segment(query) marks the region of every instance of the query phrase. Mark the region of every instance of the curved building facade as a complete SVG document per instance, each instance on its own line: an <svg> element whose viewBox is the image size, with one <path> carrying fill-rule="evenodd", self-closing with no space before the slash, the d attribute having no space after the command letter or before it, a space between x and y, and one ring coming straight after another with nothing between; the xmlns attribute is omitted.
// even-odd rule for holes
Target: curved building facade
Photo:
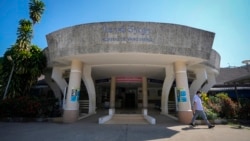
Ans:
<svg viewBox="0 0 250 141"><path fill-rule="evenodd" d="M190 96L191 98L198 89L207 92L215 83L215 77L219 74L220 60L220 56L212 47L215 33L181 25L161 23L145 22L103 22L99 23L94 23L78 25L61 29L46 35L48 46L44 51L47 57L48 67L45 77L47 82L59 98L61 93L64 93L63 99L64 103L64 113L63 118L64 122L75 122L79 117L79 99L84 99L88 101L87 111L89 114L96 113L96 108L102 106L105 102L108 103L109 114L106 119L110 119L118 111L115 109L124 109L135 108L142 111L141 115L148 116L148 111L158 101L162 114L168 115L170 110L169 101L174 101L178 115L179 121L183 123L189 123L192 117ZM100 123L104 122L105 119L100 119Z"/></svg>

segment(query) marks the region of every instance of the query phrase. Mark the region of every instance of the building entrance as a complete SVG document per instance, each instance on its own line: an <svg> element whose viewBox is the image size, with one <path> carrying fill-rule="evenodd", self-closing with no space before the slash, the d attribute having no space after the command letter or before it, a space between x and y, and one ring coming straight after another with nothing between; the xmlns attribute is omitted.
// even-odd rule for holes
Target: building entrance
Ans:
<svg viewBox="0 0 250 141"><path fill-rule="evenodd" d="M138 91L139 87L135 86L130 87L126 86L120 86L119 83L116 87L115 100L115 109L118 110L135 109L139 108L140 102L142 102L143 101L139 99L139 96ZM108 86L97 86L97 105L98 107L102 107L106 109L108 109L110 105L110 87Z"/></svg>
<svg viewBox="0 0 250 141"><path fill-rule="evenodd" d="M125 108L129 108L128 109L132 108L136 108L137 106L137 102L135 101L137 101L135 93L126 93L125 96L125 102L124 100L125 104Z"/></svg>
<svg viewBox="0 0 250 141"><path fill-rule="evenodd" d="M135 87L125 87L127 88L123 87L119 87L117 88L116 99L115 104L117 109L134 109L138 108L138 96L137 89L139 88Z"/></svg>

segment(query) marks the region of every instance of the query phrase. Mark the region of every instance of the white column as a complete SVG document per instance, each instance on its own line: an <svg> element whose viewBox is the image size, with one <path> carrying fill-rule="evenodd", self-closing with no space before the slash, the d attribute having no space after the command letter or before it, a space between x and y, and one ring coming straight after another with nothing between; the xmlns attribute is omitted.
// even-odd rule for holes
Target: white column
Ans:
<svg viewBox="0 0 250 141"><path fill-rule="evenodd" d="M82 70L82 65L81 61L77 60L72 60L71 65L70 75L68 88L67 93L66 104L64 109L63 118L63 122L68 123L77 121L79 116L79 108L78 95L80 91L81 78Z"/></svg>
<svg viewBox="0 0 250 141"><path fill-rule="evenodd" d="M148 101L147 85L147 78L146 77L142 77L142 89L143 103L143 110L142 108L143 112L142 110L143 114L143 115L147 115Z"/></svg>
<svg viewBox="0 0 250 141"><path fill-rule="evenodd" d="M67 82L66 81L63 77L63 73L64 71L57 67L53 67L52 72L51 78L56 82L60 89L62 93L63 93L66 86L67 86Z"/></svg>
<svg viewBox="0 0 250 141"><path fill-rule="evenodd" d="M89 114L92 113L90 114L96 113L96 93L94 84L91 74L91 66L85 65L84 64L83 69L82 78L86 87L88 93L89 101L89 108L88 112Z"/></svg>
<svg viewBox="0 0 250 141"><path fill-rule="evenodd" d="M210 89L210 88L214 87L212 86L216 84L216 80L215 77L216 79L216 74L212 72L211 73L207 73L208 77L207 81L208 79L208 81L206 85L204 85L204 88L203 86L202 91L207 93Z"/></svg>
<svg viewBox="0 0 250 141"><path fill-rule="evenodd" d="M177 90L180 90L180 95L177 97L179 97L178 104L178 117L180 122L182 123L189 124L192 118L192 113L190 99L188 83L187 73L186 66L185 62L175 62L175 70L176 82Z"/></svg>
<svg viewBox="0 0 250 141"><path fill-rule="evenodd" d="M168 114L168 109L169 93L175 78L174 69L173 65L167 65L165 68L165 77L162 90L161 103L161 114Z"/></svg>
<svg viewBox="0 0 250 141"><path fill-rule="evenodd" d="M111 78L111 82L110 95L110 105L109 114L111 115L115 113L115 100L116 86L116 77L112 76Z"/></svg>
<svg viewBox="0 0 250 141"><path fill-rule="evenodd" d="M58 98L60 104L60 108L62 108L63 105L61 104L63 104L62 99L63 96L61 94L64 92L63 89L60 88L58 84L58 79L56 82L53 78L52 80L52 69L48 69L44 72L45 78L45 80L46 82L52 90L56 98ZM61 86L65 88L66 86L67 88L67 81L66 83L65 79L61 79L61 82L62 80L64 84ZM61 76L60 78L62 78L62 73L61 73L60 77Z"/></svg>
<svg viewBox="0 0 250 141"><path fill-rule="evenodd" d="M196 77L195 81L194 79L190 87L190 95L191 101L193 97L197 91L201 89L201 87L205 82L206 80L207 82L207 74L206 69L202 68L198 68L200 69L195 69L194 72L196 76Z"/></svg>

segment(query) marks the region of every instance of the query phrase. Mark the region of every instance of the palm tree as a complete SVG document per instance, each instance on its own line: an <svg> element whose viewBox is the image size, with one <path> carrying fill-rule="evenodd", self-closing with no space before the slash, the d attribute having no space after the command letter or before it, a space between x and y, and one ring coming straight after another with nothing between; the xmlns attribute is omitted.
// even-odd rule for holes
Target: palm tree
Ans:
<svg viewBox="0 0 250 141"><path fill-rule="evenodd" d="M29 20L27 20L23 19L19 21L19 26L17 32L17 39L16 43L19 47L20 49L24 49L24 50L29 48L30 44L31 44L31 40L33 36L33 30L31 21Z"/></svg>
<svg viewBox="0 0 250 141"><path fill-rule="evenodd" d="M33 24L35 24L39 22L41 18L41 16L43 13L45 9L45 4L40 0L30 0L29 5L29 10L30 18L33 22Z"/></svg>
<svg viewBox="0 0 250 141"><path fill-rule="evenodd" d="M14 97L20 95L25 95L29 94L31 86L36 82L38 77L42 74L44 69L46 66L46 58L43 53L41 49L36 45L32 45L31 41L33 37L33 25L39 22L43 13L45 5L41 0L30 0L29 6L31 22L30 20L23 19L19 21L19 26L17 32L17 39L15 44L5 52L3 61L2 66L3 64L3 69L0 76L2 80L7 80L10 73L11 67L10 62L7 58L7 56L11 56L13 59L12 63L15 67L11 83L10 84L10 88L8 92L8 97ZM3 88L5 88L7 84L3 83Z"/></svg>

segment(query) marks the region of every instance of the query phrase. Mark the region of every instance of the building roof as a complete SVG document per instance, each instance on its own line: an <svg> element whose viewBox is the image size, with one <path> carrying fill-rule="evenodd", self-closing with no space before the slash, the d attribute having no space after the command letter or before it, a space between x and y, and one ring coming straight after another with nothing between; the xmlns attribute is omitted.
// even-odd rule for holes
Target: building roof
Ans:
<svg viewBox="0 0 250 141"><path fill-rule="evenodd" d="M164 79L166 74L165 71L167 65L171 65L176 62L184 62L187 66L187 71L192 71L197 68L205 68L207 72L218 73L220 64L220 56L216 51L212 49L215 33L191 27L181 25L164 23L121 21L120 21L115 22L107 22L83 24L67 27L50 33L46 36L48 44L48 48L44 49L47 59L48 68L58 67L65 72L69 70L72 60L78 60L84 63L85 66L91 66L92 71L91 75L94 80L106 78L113 76L145 76L149 78Z"/></svg>
<svg viewBox="0 0 250 141"><path fill-rule="evenodd" d="M216 85L223 85L227 83L228 84L232 84L232 82L242 82L240 83L247 81L244 79L249 79L250 71L250 67L248 66L243 66L239 67L236 67L220 68L220 72L218 76L216 78L216 83L217 81Z"/></svg>
<svg viewBox="0 0 250 141"><path fill-rule="evenodd" d="M250 74L243 76L229 81L225 82L226 85L233 84L249 84L250 86Z"/></svg>

